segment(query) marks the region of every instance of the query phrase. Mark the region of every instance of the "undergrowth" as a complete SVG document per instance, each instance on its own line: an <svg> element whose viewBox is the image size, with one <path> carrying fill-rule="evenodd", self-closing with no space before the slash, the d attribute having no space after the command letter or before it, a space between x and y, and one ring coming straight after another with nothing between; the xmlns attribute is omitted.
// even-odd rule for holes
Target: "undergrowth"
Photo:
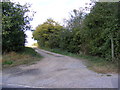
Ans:
<svg viewBox="0 0 120 90"><path fill-rule="evenodd" d="M18 52L14 52L4 53L2 56L2 64L3 68L7 68L10 67L24 64L29 65L35 63L35 62L40 60L42 57L41 55L36 52L35 51L34 49L29 47L24 47L26 48L22 51Z"/></svg>

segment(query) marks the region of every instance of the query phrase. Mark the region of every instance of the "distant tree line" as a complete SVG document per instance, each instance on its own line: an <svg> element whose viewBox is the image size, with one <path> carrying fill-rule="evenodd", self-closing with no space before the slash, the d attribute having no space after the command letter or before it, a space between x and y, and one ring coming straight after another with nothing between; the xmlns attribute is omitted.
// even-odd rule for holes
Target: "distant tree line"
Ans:
<svg viewBox="0 0 120 90"><path fill-rule="evenodd" d="M31 27L29 23L32 18L26 15L26 13L30 12L28 8L29 6L27 4L22 6L22 5L10 2L1 2L2 4L2 50L3 54L5 52L15 51L19 51L23 49L24 49L25 44L25 40L26 36L24 32L27 30L30 30L30 26Z"/></svg>
<svg viewBox="0 0 120 90"><path fill-rule="evenodd" d="M69 52L79 54L84 54L106 58L106 60L115 61L117 61L120 57L120 30L119 25L120 21L118 17L120 16L119 11L119 3L112 3L114 2L105 3L95 2L90 11L90 13L85 13L85 10L90 8L88 8L77 10L73 10L71 17L68 21L67 19L67 23L66 27L60 26L58 23L51 19L49 19L44 23L38 26L34 32L33 31L33 36L38 42L39 47L56 48L57 48L68 51Z"/></svg>

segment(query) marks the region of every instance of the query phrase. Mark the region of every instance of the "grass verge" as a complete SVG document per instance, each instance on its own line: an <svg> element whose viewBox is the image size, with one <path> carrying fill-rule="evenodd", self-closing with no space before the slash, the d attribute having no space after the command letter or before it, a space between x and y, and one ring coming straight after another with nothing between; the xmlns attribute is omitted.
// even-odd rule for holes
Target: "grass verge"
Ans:
<svg viewBox="0 0 120 90"><path fill-rule="evenodd" d="M106 60L106 59L94 56L90 56L81 54L76 54L65 51L58 49L52 49L46 48L42 48L42 49L50 51L56 53L65 55L70 56L75 58L80 59L84 62L85 62L86 65L89 69L94 71L98 73L118 73L118 63L114 63Z"/></svg>
<svg viewBox="0 0 120 90"><path fill-rule="evenodd" d="M3 68L7 68L15 66L24 64L28 65L33 64L36 62L34 61L38 61L43 57L41 55L36 52L35 52L33 48L25 47L25 49L23 51L19 52L10 52L2 55L2 66Z"/></svg>

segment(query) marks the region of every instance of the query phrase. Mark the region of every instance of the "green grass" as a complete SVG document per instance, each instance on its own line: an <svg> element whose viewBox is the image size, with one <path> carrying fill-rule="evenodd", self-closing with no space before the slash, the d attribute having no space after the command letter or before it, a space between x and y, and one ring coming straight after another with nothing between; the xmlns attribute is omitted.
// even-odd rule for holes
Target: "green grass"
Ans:
<svg viewBox="0 0 120 90"><path fill-rule="evenodd" d="M41 57L39 53L38 55L37 51L36 53L34 49L29 47L24 47L26 48L22 51L17 53L20 53L18 54L30 55L34 57L39 57L40 58Z"/></svg>
<svg viewBox="0 0 120 90"><path fill-rule="evenodd" d="M118 71L118 64L116 63L111 62L105 59L106 58L101 58L99 57L86 55L80 54L76 54L65 51L58 49L52 49L46 48L42 48L42 49L50 51L56 53L65 55L69 56L82 60L84 63L85 61L86 66L90 69L96 72L101 73L117 73Z"/></svg>
<svg viewBox="0 0 120 90"><path fill-rule="evenodd" d="M33 48L25 47L25 49L23 51L19 52L11 52L3 54L2 59L2 64L3 68L7 68L15 66L24 64L28 65L33 64L37 61L41 60L42 56L36 52L35 52Z"/></svg>

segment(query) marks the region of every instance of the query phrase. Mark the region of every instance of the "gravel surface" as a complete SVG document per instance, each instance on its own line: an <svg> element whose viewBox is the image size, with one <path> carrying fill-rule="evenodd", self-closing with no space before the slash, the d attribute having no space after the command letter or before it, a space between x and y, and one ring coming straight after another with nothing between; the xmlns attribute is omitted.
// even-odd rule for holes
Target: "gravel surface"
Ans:
<svg viewBox="0 0 120 90"><path fill-rule="evenodd" d="M23 87L39 88L37 87L44 88L118 88L118 75L116 74L110 74L112 76L107 76L108 74L106 74L97 73L88 69L83 63L82 61L74 58L62 55L49 52L44 50L38 49L36 47L36 51L41 54L44 58L36 63L28 66L24 65L19 66L3 70L2 75L3 73L2 82L2 86L5 87Z"/></svg>

